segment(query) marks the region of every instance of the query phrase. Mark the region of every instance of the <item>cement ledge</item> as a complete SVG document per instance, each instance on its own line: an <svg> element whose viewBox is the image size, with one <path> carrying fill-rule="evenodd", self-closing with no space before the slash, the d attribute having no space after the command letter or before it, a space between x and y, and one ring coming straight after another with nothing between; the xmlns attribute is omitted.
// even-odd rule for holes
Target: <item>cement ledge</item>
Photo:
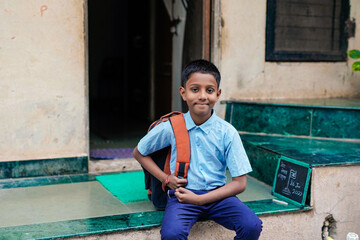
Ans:
<svg viewBox="0 0 360 240"><path fill-rule="evenodd" d="M143 229L160 226L163 218L163 212L159 211L150 211L148 212L142 212L93 218L64 221L20 226L6 227L0 228L0 235L2 239L47 239L66 238L80 236L118 232L129 230ZM257 214L262 215L274 214L292 212L300 212L312 209L308 205L302 208L289 203L287 205L275 203L271 198L266 200L262 200L246 202L244 203Z"/></svg>

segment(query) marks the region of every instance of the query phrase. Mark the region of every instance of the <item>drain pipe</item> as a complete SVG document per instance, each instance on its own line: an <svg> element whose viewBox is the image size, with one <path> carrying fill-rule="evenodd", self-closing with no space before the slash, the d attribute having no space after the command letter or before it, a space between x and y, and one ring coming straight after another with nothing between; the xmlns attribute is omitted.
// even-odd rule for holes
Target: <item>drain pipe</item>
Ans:
<svg viewBox="0 0 360 240"><path fill-rule="evenodd" d="M324 223L322 230L322 236L323 238L321 239L326 240L333 240L333 238L329 236L329 225L330 225L329 221L325 220Z"/></svg>
<svg viewBox="0 0 360 240"><path fill-rule="evenodd" d="M322 229L322 240L333 240L335 239L331 236L335 235L336 231L336 222L332 215L332 213L325 218ZM359 240L359 235L353 232L349 232L346 237L346 240Z"/></svg>
<svg viewBox="0 0 360 240"><path fill-rule="evenodd" d="M333 235L334 232L335 234L336 222L334 218L333 219L332 213L325 218L324 224L323 222L322 233L322 240L331 240L335 239L330 235Z"/></svg>

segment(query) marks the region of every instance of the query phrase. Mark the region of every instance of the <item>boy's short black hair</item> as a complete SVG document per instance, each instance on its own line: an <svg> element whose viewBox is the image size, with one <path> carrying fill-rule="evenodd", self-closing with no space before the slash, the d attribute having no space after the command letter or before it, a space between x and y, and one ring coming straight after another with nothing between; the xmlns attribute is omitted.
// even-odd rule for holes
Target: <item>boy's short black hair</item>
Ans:
<svg viewBox="0 0 360 240"><path fill-rule="evenodd" d="M186 65L182 72L182 76L181 83L182 87L185 87L187 81L193 73L199 72L200 73L210 74L213 75L216 80L219 89L220 84L221 76L219 71L217 67L212 63L208 61L203 59L198 59L200 60L195 60L191 62Z"/></svg>

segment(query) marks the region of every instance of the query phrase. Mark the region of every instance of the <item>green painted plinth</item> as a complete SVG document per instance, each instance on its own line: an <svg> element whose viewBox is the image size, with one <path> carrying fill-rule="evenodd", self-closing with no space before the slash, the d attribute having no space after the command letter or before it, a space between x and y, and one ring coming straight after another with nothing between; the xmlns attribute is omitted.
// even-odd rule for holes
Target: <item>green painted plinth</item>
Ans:
<svg viewBox="0 0 360 240"><path fill-rule="evenodd" d="M267 100L251 101L247 100L231 101L223 101L226 105L225 119L232 124L238 130L242 132L272 134L278 134L288 136L303 136L329 138L352 139L360 139L360 98L352 99L299 99Z"/></svg>
<svg viewBox="0 0 360 240"><path fill-rule="evenodd" d="M360 164L360 141L346 141L334 140L318 139L294 137L287 137L251 134L241 134L242 140L248 144L252 145L258 153L254 154L261 154L256 158L260 160L262 156L265 162L272 158L277 161L275 156L285 156L308 164L313 167L341 165ZM252 151L248 151L249 156L253 154ZM262 165L263 163L258 163Z"/></svg>

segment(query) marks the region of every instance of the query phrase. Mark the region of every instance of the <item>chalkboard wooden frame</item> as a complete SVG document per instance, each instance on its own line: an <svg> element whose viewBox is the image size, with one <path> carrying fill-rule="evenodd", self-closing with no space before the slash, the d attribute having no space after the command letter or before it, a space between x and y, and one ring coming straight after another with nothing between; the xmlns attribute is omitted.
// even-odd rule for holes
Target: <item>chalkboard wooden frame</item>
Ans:
<svg viewBox="0 0 360 240"><path fill-rule="evenodd" d="M292 203L298 206L304 207L306 199L310 181L311 174L312 170L311 165L283 156L279 158L278 164L276 170L275 178L272 190L272 194L278 198L283 199ZM281 184L284 184L284 182L287 182L287 186L280 191L278 190L282 188ZM289 189L289 185L291 178L294 187L290 186L291 192ZM289 176L286 176L288 169L285 167L290 167ZM294 178L290 177L291 173L295 173L291 176L296 177ZM301 177L300 181L297 177ZM286 174L281 174L286 171ZM292 169L296 167L296 170ZM295 189L298 187L300 189Z"/></svg>

